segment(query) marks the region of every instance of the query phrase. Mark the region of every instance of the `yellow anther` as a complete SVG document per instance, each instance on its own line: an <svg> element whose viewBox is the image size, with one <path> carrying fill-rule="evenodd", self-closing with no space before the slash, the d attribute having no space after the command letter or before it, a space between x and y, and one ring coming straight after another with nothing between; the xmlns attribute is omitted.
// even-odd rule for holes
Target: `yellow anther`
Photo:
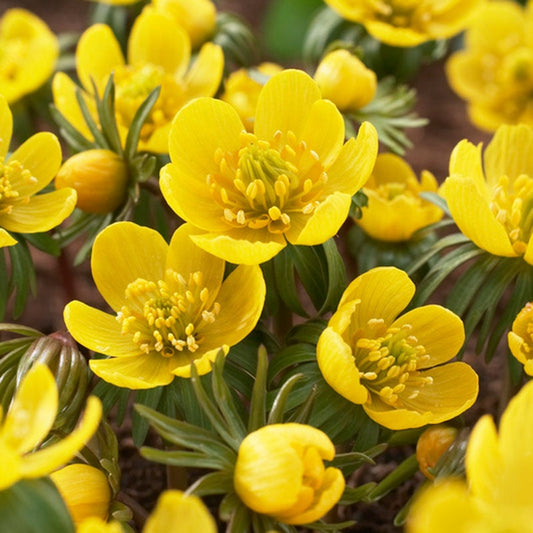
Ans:
<svg viewBox="0 0 533 533"><path fill-rule="evenodd" d="M364 379L372 381L373 380L377 379L378 376L377 373L373 372L363 372L365 373L360 373L360 377Z"/></svg>
<svg viewBox="0 0 533 533"><path fill-rule="evenodd" d="M244 212L242 209L238 211L236 217L236 222L241 225L245 225L246 223L246 217Z"/></svg>
<svg viewBox="0 0 533 533"><path fill-rule="evenodd" d="M243 179L236 178L238 179L234 179L233 183L236 189L240 192L244 194L245 193L247 194L248 192L245 183L241 180Z"/></svg>
<svg viewBox="0 0 533 533"><path fill-rule="evenodd" d="M400 366L396 365L392 365L387 371L387 378L395 378L399 376L401 372L401 370Z"/></svg>
<svg viewBox="0 0 533 533"><path fill-rule="evenodd" d="M290 216L286 213L282 213L280 218L282 223L287 226L290 224Z"/></svg>
<svg viewBox="0 0 533 533"><path fill-rule="evenodd" d="M268 214L272 220L275 220L273 221L280 219L280 218L282 214L278 206L273 206L269 208L268 213Z"/></svg>
<svg viewBox="0 0 533 533"><path fill-rule="evenodd" d="M235 220L236 216L233 212L233 211L228 208L225 208L223 212L224 213L224 217L227 221L232 222Z"/></svg>
<svg viewBox="0 0 533 533"><path fill-rule="evenodd" d="M200 292L200 299L202 303L204 303L208 300L209 296L209 291L205 286Z"/></svg>
<svg viewBox="0 0 533 533"><path fill-rule="evenodd" d="M282 180L281 179L277 179L274 185L274 189L276 193L277 196L281 198L285 196L287 193L287 187L286 183Z"/></svg>
<svg viewBox="0 0 533 533"><path fill-rule="evenodd" d="M190 323L186 326L185 330L185 334L188 336L190 336L193 334L194 330L195 329L193 324L191 323Z"/></svg>
<svg viewBox="0 0 533 533"><path fill-rule="evenodd" d="M187 290L185 294L185 296L188 302L192 304L193 303L195 303L195 299L193 293L189 290Z"/></svg>
<svg viewBox="0 0 533 533"><path fill-rule="evenodd" d="M253 200L257 197L258 191L257 181L259 181L260 180L255 180L249 184L246 189L245 194L248 199Z"/></svg>

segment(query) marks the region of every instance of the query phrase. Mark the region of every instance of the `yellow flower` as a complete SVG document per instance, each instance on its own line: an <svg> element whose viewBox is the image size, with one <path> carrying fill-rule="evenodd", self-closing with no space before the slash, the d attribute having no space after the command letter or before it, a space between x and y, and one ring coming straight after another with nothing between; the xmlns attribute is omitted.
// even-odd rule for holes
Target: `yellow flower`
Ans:
<svg viewBox="0 0 533 533"><path fill-rule="evenodd" d="M139 2L141 0L90 0L97 2L110 5L129 5L134 4Z"/></svg>
<svg viewBox="0 0 533 533"><path fill-rule="evenodd" d="M26 375L19 386L9 410L3 418L0 409L0 456L2 460L2 467L0 471L0 490L4 490L20 480L44 477L70 460L86 443L96 430L100 421L102 410L100 401L95 397L89 397L84 417L76 429L63 439L38 451L32 451L38 447L48 434L56 417L58 404L58 391L53 375L46 365L36 364Z"/></svg>
<svg viewBox="0 0 533 533"><path fill-rule="evenodd" d="M263 307L265 295L265 285L260 268L256 266L243 266L236 268L223 282L224 262L197 248L190 238L196 231L188 225L181 226L174 234L169 245L155 230L127 222L119 222L108 227L99 234L94 243L91 266L96 286L113 311L113 316L78 301L69 302L64 311L65 322L72 336L83 345L110 358L90 360L90 367L96 375L117 386L133 389L144 389L169 384L175 376L190 377L191 365L195 364L199 374L210 373L211 365L220 350L226 353L255 327Z"/></svg>
<svg viewBox="0 0 533 533"><path fill-rule="evenodd" d="M136 19L128 43L128 64L124 59L120 46L110 27L102 24L93 25L81 35L76 54L77 74L85 90L84 96L89 105L94 104L92 79L101 95L112 72L116 86L115 101L116 119L122 141L126 138L131 123L139 106L154 88L161 85L161 93L141 131L139 149L159 153L168 153L168 136L174 115L184 104L199 96L210 96L215 93L221 81L223 66L223 54L220 47L208 42L201 48L195 61L189 69L190 43L186 32L169 17L152 9L147 9ZM57 73L53 81L54 102L61 113L88 138L92 138L84 121L75 96L76 87L73 81L63 73Z"/></svg>
<svg viewBox="0 0 533 533"><path fill-rule="evenodd" d="M234 107L242 121L247 131L252 132L254 128L255 114L258 98L264 84L257 81L250 76L248 70L243 68L231 73L225 83L225 90L221 97L222 100L230 104ZM277 64L268 62L261 64L255 69L262 75L268 78L283 70L281 66Z"/></svg>
<svg viewBox="0 0 533 533"><path fill-rule="evenodd" d="M189 36L193 49L198 47L212 36L216 27L216 8L211 0L196 0L192 2L189 0L152 0L151 4L156 10L161 11L169 15L180 25L185 29Z"/></svg>
<svg viewBox="0 0 533 533"><path fill-rule="evenodd" d="M332 467L324 468L323 460L331 461L335 454L334 445L326 434L311 426L294 423L266 425L248 435L242 442L239 449L234 474L234 487L241 500L251 509L259 513L269 515L286 524L306 524L320 519L338 502L344 490L345 483L343 475L339 469Z"/></svg>
<svg viewBox="0 0 533 533"><path fill-rule="evenodd" d="M450 176L443 185L442 192L446 199L453 218L461 232L481 248L494 255L509 257L522 256L527 263L533 264L533 127L522 125L516 126L500 126L482 156L482 145L475 146L466 140L461 141L453 150L450 160Z"/></svg>
<svg viewBox="0 0 533 533"><path fill-rule="evenodd" d="M52 473L50 477L58 489L68 509L73 521L77 525L87 518L92 516L106 519L108 515L111 496L111 490L106 475L98 468L85 464L76 463L68 465Z"/></svg>
<svg viewBox="0 0 533 533"><path fill-rule="evenodd" d="M438 187L437 182L433 175L427 171L422 171L420 183L409 164L400 157L390 153L384 153L378 155L375 167L370 178L363 189L368 198L368 206L362 209L362 218L355 221L369 235L375 239L394 242L409 240L416 231L441 219L443 214L441 209L421 198L419 194L426 191L437 192Z"/></svg>
<svg viewBox="0 0 533 533"><path fill-rule="evenodd" d="M62 166L55 180L56 189L70 187L77 191L77 207L89 213L98 213L102 214L112 212L122 204L125 200L128 177L128 170L124 161L113 151L102 149L93 149L76 154L69 158Z"/></svg>
<svg viewBox="0 0 533 533"><path fill-rule="evenodd" d="M533 511L531 496L533 473L533 457L531 450L533 419L533 382L529 382L511 401L501 418L499 436L490 415L483 416L473 429L466 452L466 473L468 485L458 480L448 480L432 486L415 500L407 525L407 533L448 533L452 531L458 533L497 533L502 532L533 533L531 518Z"/></svg>
<svg viewBox="0 0 533 533"><path fill-rule="evenodd" d="M90 517L81 522L76 528L76 533L123 533L124 531L122 527L119 522L114 521L107 523L103 519L96 517Z"/></svg>
<svg viewBox="0 0 533 533"><path fill-rule="evenodd" d="M23 9L7 9L0 20L0 94L4 96L10 104L33 92L46 82L53 73L59 52L58 42L56 37L42 20L30 12Z"/></svg>
<svg viewBox="0 0 533 533"><path fill-rule="evenodd" d="M188 495L176 490L166 490L159 498L155 509L148 519L143 529L143 533L216 533L217 529L214 520L200 498L193 495Z"/></svg>
<svg viewBox="0 0 533 533"><path fill-rule="evenodd" d="M246 132L236 111L227 103L208 98L198 99L180 110L173 124L170 139L170 163L161 170L160 188L171 208L181 217L205 232L191 238L206 251L233 263L256 264L269 260L290 243L298 245L314 245L322 243L334 235L347 217L352 196L366 181L374 164L377 151L377 133L370 123L363 123L356 140L352 138L344 144L344 119L332 102L322 99L317 85L306 73L296 70L288 70L273 76L262 89L258 101L253 134Z"/></svg>
<svg viewBox="0 0 533 533"><path fill-rule="evenodd" d="M74 209L76 202L76 192L70 188L42 194L36 194L50 183L60 168L62 156L59 142L54 134L47 132L37 133L28 139L9 156L7 156L12 132L12 115L5 99L0 94L0 247L14 245L17 241L7 232L32 233L48 231L61 223Z"/></svg>
<svg viewBox="0 0 533 533"><path fill-rule="evenodd" d="M442 455L446 452L457 436L457 429L451 426L439 425L428 427L418 438L416 449L416 456L420 470L428 479L433 480L435 476L428 470L435 467Z"/></svg>
<svg viewBox="0 0 533 533"><path fill-rule="evenodd" d="M367 68L361 60L347 50L340 49L329 53L322 59L317 68L314 77L322 93L322 97L331 100L338 108L342 112L356 111L371 102L375 95L377 86L377 76L371 69Z"/></svg>
<svg viewBox="0 0 533 533"><path fill-rule="evenodd" d="M368 32L376 39L392 46L409 47L431 40L451 37L464 29L475 15L478 8L483 4L484 0L466 0L456 1L424 0L324 0L328 5L346 19L363 24Z"/></svg>
<svg viewBox="0 0 533 533"><path fill-rule="evenodd" d="M512 330L508 335L508 343L512 354L520 363L524 365L524 370L529 376L533 376L533 302L528 302L517 316L512 325Z"/></svg>
<svg viewBox="0 0 533 533"><path fill-rule="evenodd" d="M465 49L454 53L446 64L446 71L449 83L455 92L467 101L470 120L478 127L490 131L495 131L499 125L525 123L533 125L533 28L533 2L524 9L515 2L503 1L488 2L480 12L465 35Z"/></svg>
<svg viewBox="0 0 533 533"><path fill-rule="evenodd" d="M414 295L415 287L405 272L392 267L381 267L370 270L354 280L345 291L339 305L319 339L317 347L317 360L324 378L335 391L353 403L362 405L368 416L380 424L394 430L413 428L442 422L460 414L473 404L478 394L478 377L468 364L461 362L445 363L457 354L464 341L464 328L461 319L449 310L437 305L429 305L414 309L398 317Z"/></svg>

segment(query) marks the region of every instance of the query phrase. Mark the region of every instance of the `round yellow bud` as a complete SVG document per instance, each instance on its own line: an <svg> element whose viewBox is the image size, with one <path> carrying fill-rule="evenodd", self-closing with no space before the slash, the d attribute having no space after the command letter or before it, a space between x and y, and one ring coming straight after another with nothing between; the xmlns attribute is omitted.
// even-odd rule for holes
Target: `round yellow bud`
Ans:
<svg viewBox="0 0 533 533"><path fill-rule="evenodd" d="M416 456L421 472L429 479L433 481L434 477L428 469L434 468L441 457L448 449L457 436L457 429L449 426L441 425L436 425L428 428L422 433L418 440L416 450Z"/></svg>
<svg viewBox="0 0 533 533"><path fill-rule="evenodd" d="M95 149L79 153L71 157L64 163L55 179L55 185L57 189L71 187L77 191L77 207L89 213L103 214L111 212L121 205L125 199L128 179L128 173L126 164L116 153L103 149Z"/></svg>
<svg viewBox="0 0 533 533"><path fill-rule="evenodd" d="M340 49L329 53L322 60L316 70L314 77L322 93L323 98L331 100L338 108L342 112L356 111L371 102L375 95L377 86L376 74L365 66L360 60L345 49Z"/></svg>
<svg viewBox="0 0 533 533"><path fill-rule="evenodd" d="M51 474L51 478L61 495L69 511L73 521L77 525L91 516L105 520L108 515L111 497L111 490L106 476L100 469L84 464L71 464Z"/></svg>

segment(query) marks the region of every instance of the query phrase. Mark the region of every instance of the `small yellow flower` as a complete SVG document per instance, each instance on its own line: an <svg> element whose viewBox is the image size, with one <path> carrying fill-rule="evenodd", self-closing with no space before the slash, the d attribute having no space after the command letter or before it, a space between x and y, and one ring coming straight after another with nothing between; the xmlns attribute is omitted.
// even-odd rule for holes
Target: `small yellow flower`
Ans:
<svg viewBox="0 0 533 533"><path fill-rule="evenodd" d="M369 122L362 125L356 138L344 143L344 120L333 103L322 99L317 85L306 73L296 70L287 70L273 76L261 90L255 116L254 134L246 132L236 111L227 103L207 98L197 99L179 111L173 124L170 139L170 163L161 170L160 186L164 197L178 215L205 232L191 237L199 246L212 254L237 264L257 264L269 260L290 243L298 245L314 245L322 243L334 235L348 216L352 195L366 182L377 156L377 133Z"/></svg>
<svg viewBox="0 0 533 533"><path fill-rule="evenodd" d="M189 36L193 49L195 49L211 37L215 31L216 25L216 8L211 0L196 0L192 2L189 0L152 0L151 5L157 10L168 14L180 25L185 29Z"/></svg>
<svg viewBox="0 0 533 533"><path fill-rule="evenodd" d="M33 92L46 82L53 73L59 52L58 42L56 37L42 20L30 12L23 9L16 8L7 10L0 19L0 92L10 104Z"/></svg>
<svg viewBox="0 0 533 533"><path fill-rule="evenodd" d="M451 426L439 425L428 427L418 438L416 449L416 457L421 471L428 479L433 480L435 476L428 470L435 467L442 455L446 452L457 436L457 429Z"/></svg>
<svg viewBox="0 0 533 533"><path fill-rule="evenodd" d="M475 146L466 140L461 141L453 150L450 160L450 175L443 185L442 192L446 199L453 218L460 230L479 247L494 255L508 257L523 257L526 262L533 266L533 127L524 125L512 126L504 126L499 128L482 156L482 145Z"/></svg>
<svg viewBox="0 0 533 533"><path fill-rule="evenodd" d="M473 404L478 394L478 377L469 365L462 362L446 363L459 352L464 340L464 328L461 319L449 310L437 305L429 305L414 309L398 317L414 295L415 287L405 272L392 267L381 267L370 270L354 280L345 291L339 305L319 339L317 347L317 360L324 378L335 391L353 403L362 405L368 416L383 426L396 430L419 427L448 420L460 414Z"/></svg>
<svg viewBox="0 0 533 533"><path fill-rule="evenodd" d="M338 108L342 112L356 111L370 103L375 96L377 85L377 76L371 69L367 68L361 60L347 50L340 49L329 53L321 60L314 75L315 80L320 88L323 98L331 100Z"/></svg>
<svg viewBox="0 0 533 533"><path fill-rule="evenodd" d="M252 78L249 74L248 70L243 68L232 73L225 82L225 90L221 97L222 100L230 104L234 107L242 121L247 131L253 132L254 128L255 114L259 95L264 85ZM262 75L268 78L283 70L281 66L277 64L268 62L261 64L255 69Z"/></svg>
<svg viewBox="0 0 533 533"><path fill-rule="evenodd" d="M14 245L17 241L7 232L32 233L48 231L61 223L74 209L76 202L76 192L70 188L42 194L36 194L49 184L60 168L62 156L59 142L54 134L47 132L37 133L28 139L8 157L8 153L12 131L12 114L5 99L0 94L0 247Z"/></svg>
<svg viewBox="0 0 533 533"><path fill-rule="evenodd" d="M128 171L125 162L115 153L109 150L99 149L94 149L76 154L68 159L62 166L55 180L56 189L61 189L65 187L70 187L77 191L77 206L85 212L102 214L112 212L122 204L125 200L128 177Z"/></svg>
<svg viewBox="0 0 533 533"><path fill-rule="evenodd" d="M234 480L235 490L242 501L251 509L259 513L272 516L280 522L288 524L306 524L322 518L339 500L344 490L345 483L343 475L339 469L332 467L324 468L323 460L331 461L335 454L334 445L326 434L311 426L294 423L267 425L248 435L241 443L235 467Z"/></svg>
<svg viewBox="0 0 533 533"><path fill-rule="evenodd" d="M517 316L512 325L512 330L508 335L508 343L512 354L520 363L524 365L524 370L529 376L533 376L533 302L528 302Z"/></svg>
<svg viewBox="0 0 533 533"><path fill-rule="evenodd" d="M451 37L464 29L472 19L485 0L467 0L455 1L425 0L324 0L328 5L346 19L363 24L368 32L376 39L392 46L411 47L422 43L431 40Z"/></svg>
<svg viewBox="0 0 533 533"><path fill-rule="evenodd" d="M101 402L95 397L89 397L85 413L77 428L63 439L38 451L34 451L47 436L57 415L58 399L57 387L52 373L45 365L37 364L24 377L7 412L3 418L0 410L0 456L2 460L2 467L0 471L0 490L4 490L20 480L44 477L67 462L86 444L98 427L102 412Z"/></svg>
<svg viewBox="0 0 533 533"><path fill-rule="evenodd" d="M479 128L490 131L495 131L499 125L525 123L533 125L533 24L533 2L523 9L518 3L506 1L493 1L487 3L475 19L465 35L465 48L451 55L446 65L446 71L449 83L455 92L467 101L470 120Z"/></svg>
<svg viewBox="0 0 533 533"><path fill-rule="evenodd" d="M80 39L76 53L77 74L85 91L84 96L89 106L94 105L93 80L101 94L112 72L116 88L115 99L116 120L123 143L138 107L155 87L161 86L161 93L141 131L139 149L159 153L168 153L168 136L174 115L184 104L200 96L213 96L221 81L224 61L222 50L218 45L207 43L201 48L195 61L189 68L190 54L190 41L185 31L167 15L148 8L136 19L128 41L128 64L124 59L120 46L109 26L98 24L92 26L84 32ZM57 73L53 81L54 102L61 113L88 138L93 138L84 121L76 99L76 84L63 73Z"/></svg>
<svg viewBox="0 0 533 533"><path fill-rule="evenodd" d="M111 490L106 475L98 468L85 464L76 463L64 467L52 473L50 477L58 489L71 515L73 522L77 525L87 518L92 517L97 517L105 520L108 516L111 497Z"/></svg>
<svg viewBox="0 0 533 533"><path fill-rule="evenodd" d="M420 192L437 192L438 188L437 181L429 171L422 171L420 183L409 164L400 157L390 153L384 153L378 155L372 175L363 189L368 198L368 205L362 211L362 218L355 221L372 238L384 241L396 242L409 240L416 231L441 219L443 214L442 210L419 196Z"/></svg>
<svg viewBox="0 0 533 533"><path fill-rule="evenodd" d="M533 382L529 382L511 401L501 418L499 436L490 415L483 416L474 427L467 448L465 464L468 485L458 480L448 480L429 487L414 503L407 524L407 533L470 533L474 532L493 533L506 532L531 533L533 529L531 518L533 511L531 496L533 473L533 456L530 451L533 438Z"/></svg>
<svg viewBox="0 0 533 533"><path fill-rule="evenodd" d="M94 243L91 263L93 275L97 288L115 313L109 314L77 301L69 302L64 311L65 322L73 337L83 345L110 358L90 360L90 367L96 375L117 386L133 389L144 389L169 384L175 376L190 377L191 365L195 365L199 374L207 373L220 350L227 354L230 347L242 340L256 325L263 307L265 295L265 284L259 266L239 266L223 282L224 262L199 249L190 239L196 231L188 225L181 226L174 234L169 245L155 230L127 222L119 222L108 227L99 234Z"/></svg>

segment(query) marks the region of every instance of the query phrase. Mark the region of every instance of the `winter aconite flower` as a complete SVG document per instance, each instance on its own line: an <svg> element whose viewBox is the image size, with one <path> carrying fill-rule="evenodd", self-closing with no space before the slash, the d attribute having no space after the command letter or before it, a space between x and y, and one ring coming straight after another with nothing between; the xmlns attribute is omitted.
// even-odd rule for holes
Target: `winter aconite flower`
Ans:
<svg viewBox="0 0 533 533"><path fill-rule="evenodd" d="M294 423L266 425L250 434L241 442L235 467L234 480L235 490L242 501L251 509L259 513L272 516L280 522L288 524L306 524L320 519L337 503L343 493L345 482L342 472L338 468L324 466L323 461L331 461L335 454L334 445L326 434L311 426Z"/></svg>
<svg viewBox="0 0 533 533"><path fill-rule="evenodd" d="M325 0L328 5L346 19L363 24L368 32L376 39L392 46L409 47L431 40L451 37L465 28L477 11L478 7L482 5L484 0L467 0L455 1L427 0Z"/></svg>
<svg viewBox="0 0 533 533"><path fill-rule="evenodd" d="M230 347L240 341L255 327L263 307L265 295L265 285L260 268L256 266L239 266L223 281L224 262L199 249L190 238L196 232L188 225L182 225L173 235L169 246L155 230L127 222L119 222L108 227L99 234L94 243L91 263L93 276L98 289L113 311L111 315L75 300L66 306L64 316L67 327L75 339L86 347L110 358L90 360L90 367L96 375L117 386L133 389L145 389L169 384L175 376L190 377L191 365L195 365L199 374L208 373L219 350L227 353Z"/></svg>
<svg viewBox="0 0 533 533"><path fill-rule="evenodd" d="M42 449L34 451L48 435L56 417L58 405L58 390L52 373L45 365L37 364L23 378L7 413L3 417L0 410L0 454L2 467L0 471L0 492L21 480L44 477L65 464L86 444L96 430L100 421L102 410L100 401L95 397L89 397L85 413L77 428L61 440Z"/></svg>
<svg viewBox="0 0 533 533"><path fill-rule="evenodd" d="M112 73L116 87L115 98L115 114L120 136L124 141L136 112L141 104L154 88L161 86L161 92L141 131L139 149L160 153L168 152L168 135L172 119L178 110L186 103L199 96L211 96L216 92L221 80L224 60L221 47L208 42L201 48L195 61L189 69L189 63L191 54L189 37L183 29L167 15L148 9L136 19L128 41L128 62L126 63L118 42L109 26L98 24L92 26L81 36L76 52L77 73L85 91L84 96L90 108L94 95L93 82L101 95ZM54 101L60 112L84 135L91 137L76 100L76 86L64 73L58 73L53 80Z"/></svg>
<svg viewBox="0 0 533 533"><path fill-rule="evenodd" d="M483 155L481 145L475 146L466 140L461 141L452 152L450 160L450 176L444 184L443 193L446 198L452 217L461 231L465 235L479 247L496 256L514 257L522 256L527 263L533 266L533 127L522 125L516 126L502 126L498 129Z"/></svg>
<svg viewBox="0 0 533 533"><path fill-rule="evenodd" d="M400 157L390 153L383 153L378 156L372 175L363 189L368 198L368 205L362 211L362 217L355 221L366 233L375 239L392 242L406 241L410 239L416 231L441 219L443 214L442 210L419 196L421 192L437 192L438 186L436 179L429 171L423 171L419 182L408 163Z"/></svg>
<svg viewBox="0 0 533 533"><path fill-rule="evenodd" d="M57 38L42 20L27 10L17 8L6 10L0 19L0 92L10 104L35 91L44 84L53 73L59 52L59 47Z"/></svg>
<svg viewBox="0 0 533 533"><path fill-rule="evenodd" d="M5 99L0 96L0 247L14 245L17 241L7 232L32 233L48 231L61 223L74 209L76 202L76 192L71 188L40 194L36 194L49 184L60 168L62 156L59 142L54 134L47 132L37 133L28 139L8 157L8 153L13 126L12 115Z"/></svg>
<svg viewBox="0 0 533 533"><path fill-rule="evenodd" d="M520 363L524 365L524 370L529 376L533 376L533 303L529 301L519 313L513 323L512 330L508 335L508 343L512 354Z"/></svg>
<svg viewBox="0 0 533 533"><path fill-rule="evenodd" d="M415 287L405 272L392 267L381 267L370 270L354 280L345 291L337 309L319 339L317 347L317 360L324 378L335 391L355 404L361 404L368 415L379 424L395 430L418 427L431 423L438 423L457 416L473 404L478 394L478 378L470 366L462 362L446 363L459 352L464 340L463 323L457 315L439 305L429 305L414 309L398 317L414 295Z"/></svg>
<svg viewBox="0 0 533 533"><path fill-rule="evenodd" d="M366 181L374 164L377 151L377 136L374 127L367 122L362 125L356 138L344 143L344 126L343 117L332 102L322 99L318 86L306 73L296 70L288 70L275 75L267 82L260 94L255 115L254 134L246 132L237 112L227 103L208 98L198 99L183 108L177 115L172 127L169 146L171 163L162 169L160 186L165 199L178 215L205 232L191 237L200 247L221 258L239 264L261 263L273 257L289 243L300 245L313 245L322 243L334 235L347 217L353 195Z"/></svg>
<svg viewBox="0 0 533 533"><path fill-rule="evenodd" d="M448 533L452 531L458 533L482 532L487 533L512 532L532 532L531 517L533 510L531 492L533 485L533 457L531 453L531 443L533 439L533 383L529 382L511 401L502 416L498 435L492 418L488 415L483 416L473 429L466 452L466 469L467 483L459 480L445 480L423 492L414 503L407 524L407 533Z"/></svg>
<svg viewBox="0 0 533 533"><path fill-rule="evenodd" d="M433 480L435 475L429 470L436 466L440 459L457 437L458 430L452 426L442 425L438 425L430 426L422 433L418 439L416 447L416 456L419 468L426 478Z"/></svg>

